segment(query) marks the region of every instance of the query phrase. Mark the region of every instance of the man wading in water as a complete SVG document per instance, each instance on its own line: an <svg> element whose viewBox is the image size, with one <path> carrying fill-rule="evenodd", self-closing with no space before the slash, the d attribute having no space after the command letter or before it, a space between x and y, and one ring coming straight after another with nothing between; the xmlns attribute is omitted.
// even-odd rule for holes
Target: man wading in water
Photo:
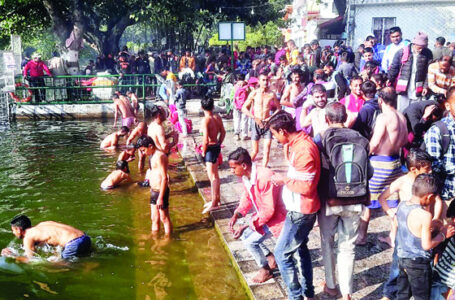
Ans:
<svg viewBox="0 0 455 300"><path fill-rule="evenodd" d="M53 246L62 246L63 248L61 255L63 259L67 259L87 255L90 253L91 247L91 239L83 232L75 228L68 225L52 221L45 221L38 224L32 228L30 219L24 215L18 215L11 222L11 228L13 233L17 238L22 239L25 251L25 256L19 256L14 253L12 249L8 248L4 248L1 252L1 256L11 257L15 257L17 261L23 262L27 262L35 257L35 244L47 244Z"/></svg>

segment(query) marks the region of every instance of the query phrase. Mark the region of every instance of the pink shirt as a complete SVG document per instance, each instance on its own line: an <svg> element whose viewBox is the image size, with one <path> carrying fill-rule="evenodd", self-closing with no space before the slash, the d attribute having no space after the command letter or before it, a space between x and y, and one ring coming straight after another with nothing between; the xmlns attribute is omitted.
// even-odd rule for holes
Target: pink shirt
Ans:
<svg viewBox="0 0 455 300"><path fill-rule="evenodd" d="M344 106L345 104L346 109L351 112L358 113L362 107L365 102L365 100L361 97L357 98L352 94L350 94L350 95L340 100L340 104L341 102Z"/></svg>

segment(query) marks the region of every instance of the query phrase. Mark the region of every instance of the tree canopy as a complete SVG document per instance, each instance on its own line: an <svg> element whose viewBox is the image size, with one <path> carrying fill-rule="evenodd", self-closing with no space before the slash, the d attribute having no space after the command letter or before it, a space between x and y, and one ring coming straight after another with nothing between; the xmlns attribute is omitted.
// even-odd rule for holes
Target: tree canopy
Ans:
<svg viewBox="0 0 455 300"><path fill-rule="evenodd" d="M163 39L166 47L172 48L177 45L188 48L194 48L197 39L208 29L214 28L215 24L221 20L241 20L250 25L265 24L269 21L278 19L281 15L280 11L289 0L155 0L151 1L137 0L124 0L120 1L104 0L0 0L0 47L4 48L9 43L9 34L20 34L24 40L36 38L39 34L50 28L57 39L59 48L63 49L64 42L69 36L75 24L82 30L84 39L99 53L110 53L118 51L120 39L127 27L139 23L146 23L154 33L154 40L158 46Z"/></svg>

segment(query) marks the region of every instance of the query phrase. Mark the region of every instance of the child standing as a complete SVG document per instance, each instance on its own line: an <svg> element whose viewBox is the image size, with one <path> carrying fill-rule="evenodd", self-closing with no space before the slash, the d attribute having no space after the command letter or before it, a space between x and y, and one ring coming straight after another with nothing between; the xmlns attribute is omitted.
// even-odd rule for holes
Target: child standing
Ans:
<svg viewBox="0 0 455 300"><path fill-rule="evenodd" d="M248 88L247 83L245 80L245 75L240 73L236 77L237 81L234 87L234 107L233 111L234 133L239 141L240 139L241 134L244 141L248 138L248 116L244 115L241 111L242 107L246 100L248 96Z"/></svg>
<svg viewBox="0 0 455 300"><path fill-rule="evenodd" d="M201 101L201 105L204 112L204 118L202 122L203 141L202 146L202 155L206 164L207 173L211 184L211 201L205 205L202 213L206 213L219 207L220 205L220 181L218 171L218 159L221 149L221 145L224 140L226 134L221 117L217 114L213 112L214 104L214 100L211 98L206 98Z"/></svg>
<svg viewBox="0 0 455 300"><path fill-rule="evenodd" d="M434 204L438 189L437 180L432 174L421 174L416 177L412 187L412 196L410 201L400 202L396 215L398 224L397 239L397 250L399 270L399 276L397 282L398 287L397 300L411 299L411 295L417 300L430 298L432 271L431 264L431 254L430 250L435 247L446 239L452 237L455 233L455 227L451 226L442 227L439 233L433 239L431 231L432 215L429 211L429 206Z"/></svg>

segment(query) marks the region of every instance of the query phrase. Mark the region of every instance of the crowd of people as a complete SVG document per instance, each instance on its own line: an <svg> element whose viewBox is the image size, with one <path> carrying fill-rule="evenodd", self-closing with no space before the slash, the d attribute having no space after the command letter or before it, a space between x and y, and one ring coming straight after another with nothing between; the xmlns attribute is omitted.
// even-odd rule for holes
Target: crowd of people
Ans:
<svg viewBox="0 0 455 300"><path fill-rule="evenodd" d="M451 201L455 192L455 69L453 65L454 43L447 45L443 37L437 38L433 50L428 49L428 36L420 31L411 41L404 40L399 26L390 29L391 44L386 47L377 43L375 36L369 36L355 51L340 42L323 49L316 40L299 50L291 39L280 48L261 47L235 53L234 66L225 50L216 55L208 50L200 57L195 57L188 51L179 59L170 52L162 55L139 53L139 57L148 62L147 72L162 72L175 85L165 85L162 92L166 104L175 108L185 137L188 133L186 109L187 89L173 74L186 68L204 72L206 76L233 87L225 97L232 106L234 134L238 140L251 140L251 151L240 147L228 155L229 169L242 181L244 192L229 224L235 238L240 238L257 263L259 270L253 281L260 283L273 277L273 269L278 268L287 287L289 299L314 299L312 263L307 245L309 234L317 222L319 226L325 278L324 292L334 297L340 294L345 299L352 299L355 247L365 245L372 210L381 208L390 218L390 234L379 239L394 248L389 280L384 284L383 299L445 299L455 285L454 226L455 208ZM139 184L150 188L152 231L159 231L161 221L166 235L172 234L172 223L168 214L169 200L168 154L178 142L178 133L167 126L168 108L165 104L152 106L150 124L137 121L137 97L131 91L114 95L115 127L118 111L122 117L122 128L106 137L101 148L115 148L123 137L128 148L121 152L114 171L100 184L102 189L116 188L122 181L130 179L128 163L138 154L138 169L143 170L149 157L145 180ZM214 99L207 97L200 101L203 112L201 154L204 159L211 185L211 201L204 206L204 213L220 208L220 182L218 171L221 146L226 135L222 118L214 111ZM283 156L290 167L285 175L268 168L271 146L273 138L283 145ZM19 227L17 219L12 222L13 233L24 238L29 227ZM262 243L273 235L277 240L273 252ZM132 69L131 58L119 62L120 68ZM261 138L263 142L262 162L257 162ZM97 60L94 68L105 68L107 63ZM254 210L246 223L238 221Z"/></svg>

